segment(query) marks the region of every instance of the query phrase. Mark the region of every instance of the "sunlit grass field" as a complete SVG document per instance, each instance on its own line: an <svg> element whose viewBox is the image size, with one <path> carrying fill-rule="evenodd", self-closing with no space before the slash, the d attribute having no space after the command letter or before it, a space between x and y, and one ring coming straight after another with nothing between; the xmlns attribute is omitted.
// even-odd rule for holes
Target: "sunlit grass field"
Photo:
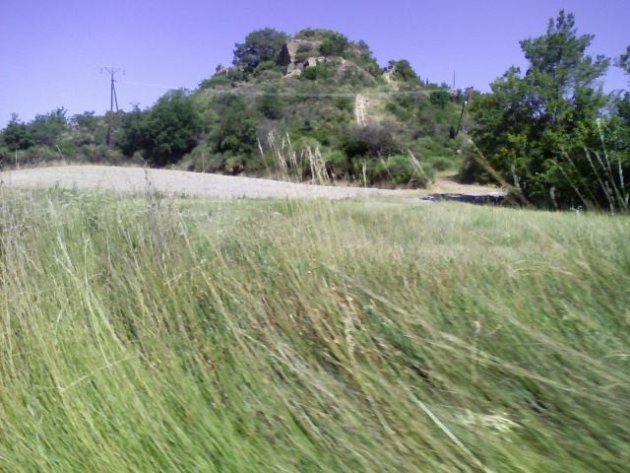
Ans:
<svg viewBox="0 0 630 473"><path fill-rule="evenodd" d="M0 198L0 472L626 472L630 461L630 218L592 214L552 213L451 204L414 206L390 203L210 201L149 195L129 199L108 194L56 190L37 193L3 191Z"/></svg>

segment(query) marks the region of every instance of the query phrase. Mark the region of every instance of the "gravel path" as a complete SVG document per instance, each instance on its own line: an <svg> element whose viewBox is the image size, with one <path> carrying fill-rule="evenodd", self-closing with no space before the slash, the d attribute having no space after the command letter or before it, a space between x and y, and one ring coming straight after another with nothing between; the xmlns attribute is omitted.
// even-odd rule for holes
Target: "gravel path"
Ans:
<svg viewBox="0 0 630 473"><path fill-rule="evenodd" d="M418 193L409 191L335 186L320 186L263 179L159 169L87 165L69 165L8 171L0 173L0 180L4 186L33 188L58 186L63 188L96 189L112 190L118 192L141 192L153 190L171 194L180 194L221 198L324 198L341 199L345 198L388 197L400 198L404 200L417 199Z"/></svg>

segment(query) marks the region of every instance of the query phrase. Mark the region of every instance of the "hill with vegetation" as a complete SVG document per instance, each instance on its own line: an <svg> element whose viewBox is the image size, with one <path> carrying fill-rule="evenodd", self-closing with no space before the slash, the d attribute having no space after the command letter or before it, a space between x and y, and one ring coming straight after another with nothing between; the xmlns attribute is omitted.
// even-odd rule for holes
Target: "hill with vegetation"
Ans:
<svg viewBox="0 0 630 473"><path fill-rule="evenodd" d="M463 142L454 136L464 98L462 93L452 95L446 87L423 82L406 60L391 61L381 69L366 43L352 41L335 31L307 29L290 36L272 29L264 29L250 33L242 43L236 44L232 67L218 66L215 73L192 92L179 90L166 93L152 108L100 117L87 113L68 118L63 109L38 117L27 125L13 120L4 132L3 163L28 162L55 159L118 162L132 160L138 162L145 161L155 166L174 166L196 171L234 174L271 175L286 168L296 179L309 180L317 172L333 180L358 181L364 185L424 187L435 171L458 167L458 150Z"/></svg>
<svg viewBox="0 0 630 473"><path fill-rule="evenodd" d="M381 68L365 42L351 40L335 31L308 28L291 36L270 28L254 31L235 46L232 66L220 66L193 91L168 91L152 108L97 116L90 112L69 117L62 108L23 124L16 116L0 134L0 159L3 165L18 165L58 159L113 163L132 162L206 172L290 177L304 181L343 181L368 186L424 187L437 171L452 170L464 182L493 182L509 190L516 203L551 209L590 208L630 211L630 91L619 91L606 95L600 82L612 64L630 74L630 48L616 58L588 54L594 35L578 33L574 15L561 11L541 36L520 41L528 69L510 68L491 85L491 92L457 91L422 80L406 60L392 60Z"/></svg>

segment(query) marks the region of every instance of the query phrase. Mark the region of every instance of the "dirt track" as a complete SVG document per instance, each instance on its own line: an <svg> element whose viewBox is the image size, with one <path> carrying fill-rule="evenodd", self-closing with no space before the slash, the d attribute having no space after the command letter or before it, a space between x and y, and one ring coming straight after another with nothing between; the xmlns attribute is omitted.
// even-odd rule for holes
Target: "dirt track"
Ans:
<svg viewBox="0 0 630 473"><path fill-rule="evenodd" d="M430 188L421 190L392 190L369 188L338 186L322 186L265 179L198 173L174 170L88 165L69 165L8 171L0 173L0 184L7 187L40 188L51 187L110 190L123 193L133 193L151 191L157 191L169 194L199 196L218 198L298 198L303 199L320 198L335 199L358 198L380 198L410 202L420 202L422 197L434 193L457 193L469 195L484 194L498 190L491 187L459 184L447 177L440 177Z"/></svg>
<svg viewBox="0 0 630 473"><path fill-rule="evenodd" d="M159 169L86 165L72 165L8 171L0 173L0 180L4 186L34 188L59 186L63 188L94 189L112 190L118 192L144 192L148 190L158 191L170 194L179 194L223 198L330 198L334 199L371 197L376 196L403 197L411 197L415 194L405 191L335 186L321 186L262 179Z"/></svg>

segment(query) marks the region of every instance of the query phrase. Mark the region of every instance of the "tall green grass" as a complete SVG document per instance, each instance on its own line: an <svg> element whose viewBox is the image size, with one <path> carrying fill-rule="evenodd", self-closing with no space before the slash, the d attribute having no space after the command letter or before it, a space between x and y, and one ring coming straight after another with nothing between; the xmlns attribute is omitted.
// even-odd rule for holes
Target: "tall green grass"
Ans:
<svg viewBox="0 0 630 473"><path fill-rule="evenodd" d="M630 219L598 215L554 214L442 204L418 207L393 204L169 200L153 196L125 200L111 195L57 191L45 193L2 192L0 212L0 471L15 472L481 472L627 472L630 435L628 353L630 310Z"/></svg>

